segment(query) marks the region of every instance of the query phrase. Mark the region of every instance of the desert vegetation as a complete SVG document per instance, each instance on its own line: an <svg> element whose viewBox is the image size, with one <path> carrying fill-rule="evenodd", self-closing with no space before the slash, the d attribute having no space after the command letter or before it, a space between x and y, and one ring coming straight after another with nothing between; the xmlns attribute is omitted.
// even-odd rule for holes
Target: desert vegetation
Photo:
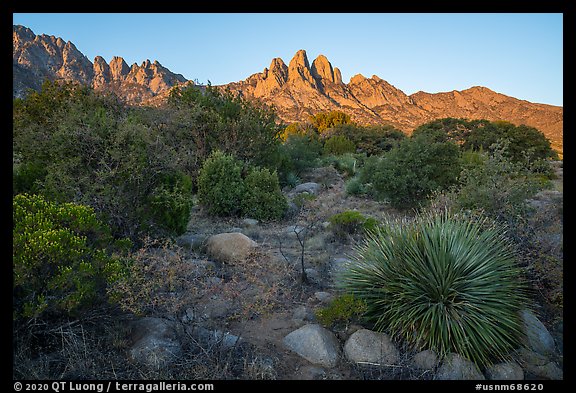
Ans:
<svg viewBox="0 0 576 393"><path fill-rule="evenodd" d="M41 91L13 101L13 377L21 379L296 379L301 378L414 379L441 378L438 364L423 372L412 362L418 352L432 350L440 363L459 355L488 376L493 366L511 359L521 364L530 378L556 378L562 365L563 253L562 164L541 132L531 127L484 120L439 119L419 127L409 136L389 125L363 127L343 112L318 113L306 122L281 125L272 110L214 87L175 87L166 106L130 108L117 98L78 85L46 82ZM313 355L278 350L286 336L308 326L345 344L336 364L322 364L323 372L309 368ZM545 355L547 374L520 352L526 345L525 316L534 311L554 335L555 350ZM398 347L387 361L355 360L350 343L362 334L370 334ZM149 352L143 341L152 335L157 351Z"/></svg>

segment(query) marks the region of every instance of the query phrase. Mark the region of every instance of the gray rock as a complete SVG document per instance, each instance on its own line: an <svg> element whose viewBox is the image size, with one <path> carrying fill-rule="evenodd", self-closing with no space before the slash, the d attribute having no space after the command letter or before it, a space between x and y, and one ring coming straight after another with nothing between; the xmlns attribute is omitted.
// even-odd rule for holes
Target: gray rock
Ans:
<svg viewBox="0 0 576 393"><path fill-rule="evenodd" d="M547 357L543 355L525 348L522 348L519 352L519 359L520 363L526 372L543 379L559 380L563 380L563 371L554 363L550 361Z"/></svg>
<svg viewBox="0 0 576 393"><path fill-rule="evenodd" d="M351 361L357 363L367 363L383 365L393 365L399 363L399 353L396 347L387 334L364 329L360 329L351 335L345 343L344 350L346 357Z"/></svg>
<svg viewBox="0 0 576 393"><path fill-rule="evenodd" d="M300 305L302 306L299 306L294 310L292 319L296 322L303 322L307 321L310 322L314 322L316 321L316 317L313 311L304 305Z"/></svg>
<svg viewBox="0 0 576 393"><path fill-rule="evenodd" d="M306 182L308 183L303 183L298 185L293 189L290 192L290 194L298 194L306 192L306 193L310 194L315 195L319 192L321 188L320 184L312 182Z"/></svg>
<svg viewBox="0 0 576 393"><path fill-rule="evenodd" d="M322 291L318 291L314 293L314 297L322 303L327 304L331 302L334 298L334 297L331 293Z"/></svg>
<svg viewBox="0 0 576 393"><path fill-rule="evenodd" d="M132 336L133 344L129 350L129 355L132 360L146 365L152 367L158 368L167 364L175 360L182 353L182 347L177 339L175 330L173 324L169 321L159 318L147 318L149 317L138 320L134 323Z"/></svg>
<svg viewBox="0 0 576 393"><path fill-rule="evenodd" d="M446 357L437 372L435 379L440 380L485 380L484 375L479 370L475 364L459 355L454 353L450 353Z"/></svg>
<svg viewBox="0 0 576 393"><path fill-rule="evenodd" d="M313 364L317 364L326 367L331 368L337 365L340 354L340 349L338 341L332 332L317 324L308 324L288 334L283 340L285 346Z"/></svg>
<svg viewBox="0 0 576 393"><path fill-rule="evenodd" d="M310 282L319 285L323 284L322 283L322 279L320 273L316 270L312 268L306 268L305 271L307 277L309 281Z"/></svg>
<svg viewBox="0 0 576 393"><path fill-rule="evenodd" d="M259 221L255 219L247 218L242 220L242 226L246 228L251 228L257 226L259 223Z"/></svg>
<svg viewBox="0 0 576 393"><path fill-rule="evenodd" d="M486 373L487 379L492 380L524 380L524 372L522 368L517 364L513 362L505 362L497 364L491 366L486 369Z"/></svg>
<svg viewBox="0 0 576 393"><path fill-rule="evenodd" d="M207 347L212 347L216 346L221 349L228 350L233 348L240 344L243 340L240 337L230 333L231 332L224 332L220 330L212 330L201 327L196 327L193 332L196 336L201 344Z"/></svg>
<svg viewBox="0 0 576 393"><path fill-rule="evenodd" d="M221 233L223 234L212 235L207 241L207 253L213 258L218 261L231 264L245 261L252 251L257 247L257 243L243 234L241 233Z"/></svg>
<svg viewBox="0 0 576 393"><path fill-rule="evenodd" d="M547 329L537 317L529 310L523 310L520 314L524 322L523 327L526 337L525 344L528 348L543 355L549 355L554 353L555 349L555 345L553 337Z"/></svg>
<svg viewBox="0 0 576 393"><path fill-rule="evenodd" d="M230 315L235 309L231 302L217 295L214 295L200 304L197 309L199 317L204 320L210 320L215 319L224 318Z"/></svg>
<svg viewBox="0 0 576 393"><path fill-rule="evenodd" d="M206 235L186 233L176 238L176 244L185 249L189 251L201 251L205 244L207 238Z"/></svg>
<svg viewBox="0 0 576 393"><path fill-rule="evenodd" d="M434 370L438 366L439 360L437 355L434 351L430 350L425 350L416 354L413 359L413 363L415 367L421 370Z"/></svg>

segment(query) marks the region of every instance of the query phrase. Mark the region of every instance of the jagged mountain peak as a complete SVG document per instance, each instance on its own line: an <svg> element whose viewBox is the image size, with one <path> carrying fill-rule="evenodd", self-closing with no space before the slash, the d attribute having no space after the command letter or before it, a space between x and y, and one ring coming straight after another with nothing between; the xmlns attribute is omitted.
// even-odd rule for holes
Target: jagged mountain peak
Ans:
<svg viewBox="0 0 576 393"><path fill-rule="evenodd" d="M286 122L305 121L309 115L322 111L339 110L350 114L354 121L363 124L391 124L408 133L420 124L439 118L450 117L496 120L507 120L515 124L526 124L540 129L551 141L555 150L562 151L563 107L532 103L504 95L482 86L474 86L464 90L439 93L428 93L420 91L409 96L375 74L368 78L361 74L354 75L347 84L343 83L340 69L332 65L326 56L319 54L310 65L306 51L300 48L287 65L280 57L272 59L270 66L260 73L253 74L245 80L221 86L250 99L257 99L274 106L279 117ZM13 97L22 97L29 87L38 91L44 79L76 81L104 91L112 91L131 104L157 104L163 101L173 86L189 82L182 75L173 73L157 61L144 60L139 66L136 62L130 67L121 56L114 56L109 64L100 56L96 56L93 63L81 53L72 42L44 34L38 35L25 26L13 25Z"/></svg>
<svg viewBox="0 0 576 393"><path fill-rule="evenodd" d="M122 57L114 56L108 64L102 56L96 56L91 63L76 47L71 41L65 41L60 37L45 34L37 35L29 28L19 25L13 25L13 67L15 78L13 85L13 96L18 97L23 96L28 88L38 90L44 79L74 81L93 86L95 89L113 91L128 102L141 104L154 101L156 96L165 94L175 85L186 82L185 78L179 74L175 74L163 66L156 60L152 63L148 58L139 66L135 62L130 68Z"/></svg>

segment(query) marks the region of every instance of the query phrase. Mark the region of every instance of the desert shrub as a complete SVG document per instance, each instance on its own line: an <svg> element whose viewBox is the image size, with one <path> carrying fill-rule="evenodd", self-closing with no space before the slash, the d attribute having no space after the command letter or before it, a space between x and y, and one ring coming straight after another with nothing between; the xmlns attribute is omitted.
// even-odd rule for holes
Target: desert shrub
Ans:
<svg viewBox="0 0 576 393"><path fill-rule="evenodd" d="M545 185L541 180L537 177L524 165L520 162L513 162L506 153L510 142L502 141L490 147L492 152L482 159L482 164L465 167L460 176L460 186L455 196L455 209L481 210L493 218L514 227L514 223L516 219L525 215L527 207L524 201L532 196Z"/></svg>
<svg viewBox="0 0 576 393"><path fill-rule="evenodd" d="M346 137L344 136L335 135L327 139L324 143L323 151L325 155L341 155L347 153L353 153L356 151L356 147L354 143Z"/></svg>
<svg viewBox="0 0 576 393"><path fill-rule="evenodd" d="M294 135L290 135L282 146L281 149L281 153L284 157L281 167L278 168L279 175L292 173L296 176L300 176L305 170L316 166L317 160L320 156L322 147L321 144L316 137L307 135Z"/></svg>
<svg viewBox="0 0 576 393"><path fill-rule="evenodd" d="M460 170L460 163L459 159L460 153L458 146L450 142L436 142L424 135L404 140L400 145L384 155L380 160L367 161L361 179L372 185L376 198L383 200L388 200L394 208L406 208L415 207L426 199L434 190L447 188L456 183Z"/></svg>
<svg viewBox="0 0 576 393"><path fill-rule="evenodd" d="M523 160L527 157L531 161L539 159L557 158L557 154L551 147L550 141L546 138L542 132L535 128L524 125L516 126L508 122L502 121L484 122L481 127L475 127L471 129L464 140L463 147L467 149L482 149L488 152L493 145L501 139L507 139L510 143L509 148L506 153L509 158L515 162Z"/></svg>
<svg viewBox="0 0 576 393"><path fill-rule="evenodd" d="M520 345L522 327L519 312L527 304L521 269L517 267L512 247L505 237L505 229L484 218L475 219L444 213L420 216L411 222L405 220L389 220L359 246L354 260L342 274L339 281L343 289L366 302L367 310L363 316L377 328L404 340L418 349L426 348L434 350L442 356L450 352L458 353L482 366L504 358Z"/></svg>
<svg viewBox="0 0 576 393"><path fill-rule="evenodd" d="M186 188L166 183L167 179L191 175L189 162L179 159L195 155L177 149L185 149L180 145L187 145L187 140L175 141L165 127L150 121L148 125L142 121L144 109L133 110L124 105L114 96L103 95L85 87L70 85L46 84L41 92L33 93L25 99L16 101L13 112L14 180L14 192L32 192L40 194L51 200L62 202L73 202L94 208L99 218L110 226L115 236L120 237L128 236L136 241L143 232L158 229L164 231L181 227L172 223L161 222L168 216L154 213L159 210L186 206L191 195ZM173 203L166 200L167 194L179 201ZM160 114L155 111L149 117L156 118ZM166 119L156 119L158 123L163 123ZM180 211L167 214L174 217Z"/></svg>
<svg viewBox="0 0 576 393"><path fill-rule="evenodd" d="M166 230L170 233L178 235L186 231L187 226L192 206L192 181L189 176L182 173L165 175L159 185L151 193L148 198L150 209L150 213L154 223L162 229Z"/></svg>
<svg viewBox="0 0 576 393"><path fill-rule="evenodd" d="M206 160L200 172L198 179L198 198L200 203L207 208L210 213L219 216L228 216L241 214L241 203L246 191L244 181L242 177L243 163L239 160L232 156L216 151Z"/></svg>
<svg viewBox="0 0 576 393"><path fill-rule="evenodd" d="M441 119L437 119L419 126L413 131L412 136L427 135L435 140L439 142L446 142L450 141L460 145L464 143L473 129L491 125L488 120L471 120L451 118L445 118Z"/></svg>
<svg viewBox="0 0 576 393"><path fill-rule="evenodd" d="M355 176L351 178L345 183L345 189L347 194L350 195L355 195L355 196L367 194L368 191L367 188L362 182L359 176Z"/></svg>
<svg viewBox="0 0 576 393"><path fill-rule="evenodd" d="M366 217L357 211L346 211L334 215L329 219L330 227L337 238L344 239L348 236L363 231L370 231L375 229L378 224L378 221L371 217Z"/></svg>
<svg viewBox="0 0 576 393"><path fill-rule="evenodd" d="M361 166L366 157L365 155L361 154L344 153L344 154L336 156L332 155L331 156L323 157L321 161L324 166L332 165L337 171L344 175L348 177L354 176Z"/></svg>
<svg viewBox="0 0 576 393"><path fill-rule="evenodd" d="M318 133L322 134L327 130L335 126L345 124L352 124L350 115L340 111L332 111L328 112L321 112L316 114L309 117L310 124L316 129Z"/></svg>
<svg viewBox="0 0 576 393"><path fill-rule="evenodd" d="M278 178L276 172L271 172L267 169L262 169L254 168L247 176L244 180L244 183L246 192L242 199L242 215L261 220L273 220L281 218L284 214L288 206L286 199L280 189Z"/></svg>
<svg viewBox="0 0 576 393"><path fill-rule="evenodd" d="M341 136L345 137L354 143L357 152L365 154L369 156L382 154L399 145L402 140L406 139L406 134L390 125L368 126L363 126L352 124L339 124L326 131L325 137Z"/></svg>
<svg viewBox="0 0 576 393"><path fill-rule="evenodd" d="M330 302L330 304L316 312L316 316L319 322L326 327L331 328L340 325L349 325L349 324L360 320L367 309L365 301L349 293L340 295Z"/></svg>
<svg viewBox="0 0 576 393"><path fill-rule="evenodd" d="M30 318L50 314L75 314L92 305L106 300L105 291L107 286L120 278L125 272L123 260L118 257L111 256L111 252L130 246L129 242L112 240L109 229L98 220L93 209L85 206L69 203L60 204L48 201L40 196L21 194L13 197L13 277L14 315L16 319L21 317Z"/></svg>
<svg viewBox="0 0 576 393"><path fill-rule="evenodd" d="M205 87L190 85L171 89L169 97L169 107L176 111L182 119L174 126L184 129L184 133L189 135L185 137L192 142L192 146L200 157L200 162L204 161L213 151L218 150L237 157L241 160L252 165L263 166L270 164L270 156L274 154L281 141L282 128L276 124L276 116L273 110L266 106L254 101L248 101L242 97L209 85Z"/></svg>

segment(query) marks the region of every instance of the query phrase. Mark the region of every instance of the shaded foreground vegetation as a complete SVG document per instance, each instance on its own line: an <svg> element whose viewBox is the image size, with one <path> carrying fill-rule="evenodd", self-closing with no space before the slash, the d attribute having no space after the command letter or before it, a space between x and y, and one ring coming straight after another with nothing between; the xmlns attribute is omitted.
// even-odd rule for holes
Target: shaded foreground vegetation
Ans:
<svg viewBox="0 0 576 393"><path fill-rule="evenodd" d="M128 321L146 316L180 315L187 307L181 295L209 296L211 286L191 270L174 239L196 225L193 211L202 211L215 224L242 218L258 219L270 228L291 223L301 251L301 272L292 267L269 279L264 257L256 255L224 281L235 294L244 282L259 290L235 317L242 321L256 319L316 285L311 281L299 282L324 221L334 244L356 254L355 263L339 277L341 299L317 315L327 325L357 323L392 334L408 347L436 349L441 356L454 351L483 366L507 357L522 341L517 312L534 299L543 306L551 323L562 319L562 250L548 240L562 228L562 198L552 203L552 214L537 203L537 194L553 187L555 154L546 139L536 128L483 120L443 119L419 126L410 137L390 126L360 126L342 112L320 113L307 122L280 126L271 110L209 87L174 88L167 105L160 108L129 108L113 96L100 95L85 87L69 84L45 83L41 92L13 101L13 268L14 374L16 378L271 379L286 376L265 365L257 347L242 344L234 353L203 343L186 347L179 368L145 368L126 360L130 333ZM339 213L322 218L329 209L308 192L287 200L287 194L316 168L334 168L345 181L346 198L378 204L380 213L404 217L400 220L376 219L339 205ZM497 292L497 299L471 307L479 312L461 313L459 302L471 303ZM447 290L461 284L457 295ZM384 289L374 292L373 282ZM465 318L465 326L454 321Z"/></svg>

